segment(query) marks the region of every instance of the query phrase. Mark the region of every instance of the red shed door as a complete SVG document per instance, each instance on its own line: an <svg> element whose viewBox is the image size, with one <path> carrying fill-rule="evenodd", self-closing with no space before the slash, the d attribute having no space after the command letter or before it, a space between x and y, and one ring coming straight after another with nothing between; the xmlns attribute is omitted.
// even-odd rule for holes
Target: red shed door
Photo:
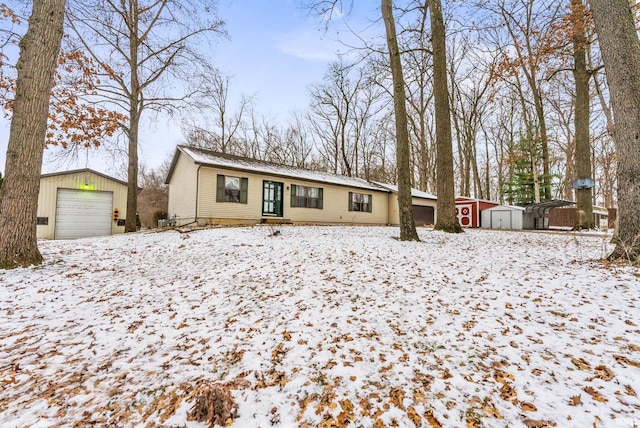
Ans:
<svg viewBox="0 0 640 428"><path fill-rule="evenodd" d="M473 215L473 204L456 204L456 212L459 222L462 227L474 227L473 220L474 216Z"/></svg>

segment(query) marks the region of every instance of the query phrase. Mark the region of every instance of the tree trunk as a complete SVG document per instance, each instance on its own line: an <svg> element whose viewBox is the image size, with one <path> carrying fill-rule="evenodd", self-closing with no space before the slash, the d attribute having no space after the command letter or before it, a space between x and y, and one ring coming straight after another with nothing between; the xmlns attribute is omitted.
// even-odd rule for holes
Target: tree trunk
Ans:
<svg viewBox="0 0 640 428"><path fill-rule="evenodd" d="M37 204L51 90L63 31L65 0L34 0L27 32L20 42L20 56L17 63L17 78L16 89L5 168L5 177L0 196L0 268L12 268L41 263L43 259L38 249L36 235Z"/></svg>
<svg viewBox="0 0 640 428"><path fill-rule="evenodd" d="M385 24L390 61L390 65L392 73L394 106L395 115L398 189L398 199L400 222L400 240L404 241L409 240L419 241L415 225L412 208L411 183L411 173L409 151L409 140L405 90L403 74L392 9L392 0L382 0L381 7L383 20Z"/></svg>
<svg viewBox="0 0 640 428"><path fill-rule="evenodd" d="M127 192L127 208L125 226L125 232L133 232L137 231L137 209L138 179L138 140L140 116L138 111L134 112L133 107L129 116L131 121L129 128L128 136L129 140L128 145L128 169Z"/></svg>
<svg viewBox="0 0 640 428"><path fill-rule="evenodd" d="M129 23L130 27L129 32L129 57L131 74L130 79L129 107L128 150L128 169L127 192L127 207L125 225L125 232L133 232L137 231L137 210L138 156L138 148L139 126L142 108L141 103L142 96L138 72L138 52L140 40L138 36L139 31L138 26L138 10L137 3L131 2L129 6L130 19Z"/></svg>
<svg viewBox="0 0 640 428"><path fill-rule="evenodd" d="M571 0L571 7L574 54L574 68L573 72L575 81L576 92L575 125L575 162L577 178L592 178L591 150L589 132L589 83L590 75L586 63L586 56L587 40L585 34L585 9L582 0ZM593 212L592 188L576 189L576 195L578 215L578 229L591 229L595 228Z"/></svg>
<svg viewBox="0 0 640 428"><path fill-rule="evenodd" d="M437 165L437 218L435 229L453 233L463 232L455 212L455 204L453 160L450 111L449 106L446 61L446 53L445 30L441 4L440 0L430 0L430 16L432 36L434 73L433 78L436 127Z"/></svg>
<svg viewBox="0 0 640 428"><path fill-rule="evenodd" d="M640 44L628 0L591 0L590 2L605 66L607 80L610 90L615 126L615 135L618 163L617 173L618 189L618 226L615 240L617 244L610 258L623 258L637 263L640 252L640 179L640 115Z"/></svg>

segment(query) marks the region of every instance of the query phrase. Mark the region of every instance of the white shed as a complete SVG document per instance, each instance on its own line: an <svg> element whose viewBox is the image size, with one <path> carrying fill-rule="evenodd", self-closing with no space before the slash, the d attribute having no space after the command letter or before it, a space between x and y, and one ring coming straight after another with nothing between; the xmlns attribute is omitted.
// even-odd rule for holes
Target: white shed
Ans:
<svg viewBox="0 0 640 428"><path fill-rule="evenodd" d="M523 229L523 220L524 208L515 206L499 205L495 207L485 209L481 211L481 227L484 228L510 230L519 230Z"/></svg>

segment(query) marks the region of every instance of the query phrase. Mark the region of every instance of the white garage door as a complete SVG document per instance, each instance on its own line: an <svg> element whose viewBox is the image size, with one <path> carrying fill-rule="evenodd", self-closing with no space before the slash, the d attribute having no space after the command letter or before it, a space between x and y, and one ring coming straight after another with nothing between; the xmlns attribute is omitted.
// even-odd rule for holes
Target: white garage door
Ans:
<svg viewBox="0 0 640 428"><path fill-rule="evenodd" d="M491 211L491 229L512 229L511 220L511 211Z"/></svg>
<svg viewBox="0 0 640 428"><path fill-rule="evenodd" d="M113 192L75 190L71 189L58 189L57 196L55 227L55 239L70 239L94 236L111 235Z"/></svg>

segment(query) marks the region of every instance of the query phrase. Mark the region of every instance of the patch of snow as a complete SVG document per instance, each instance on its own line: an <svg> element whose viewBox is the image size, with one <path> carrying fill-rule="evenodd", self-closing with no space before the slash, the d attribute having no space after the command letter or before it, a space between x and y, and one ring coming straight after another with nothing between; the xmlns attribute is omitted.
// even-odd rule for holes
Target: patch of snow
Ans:
<svg viewBox="0 0 640 428"><path fill-rule="evenodd" d="M431 426L434 420L446 427L474 426L497 427L552 426L565 427L632 427L640 424L640 275L637 269L598 262L612 247L604 234L521 232L470 229L456 236L420 228L421 242L399 242L397 228L344 226L282 226L279 236L272 236L270 227L221 228L189 232L140 233L71 241L43 241L39 244L46 261L42 266L0 272L0 426L170 426L205 427L202 423L187 420L191 388L202 380L216 381L230 388L240 410L233 426L374 426Z"/></svg>

